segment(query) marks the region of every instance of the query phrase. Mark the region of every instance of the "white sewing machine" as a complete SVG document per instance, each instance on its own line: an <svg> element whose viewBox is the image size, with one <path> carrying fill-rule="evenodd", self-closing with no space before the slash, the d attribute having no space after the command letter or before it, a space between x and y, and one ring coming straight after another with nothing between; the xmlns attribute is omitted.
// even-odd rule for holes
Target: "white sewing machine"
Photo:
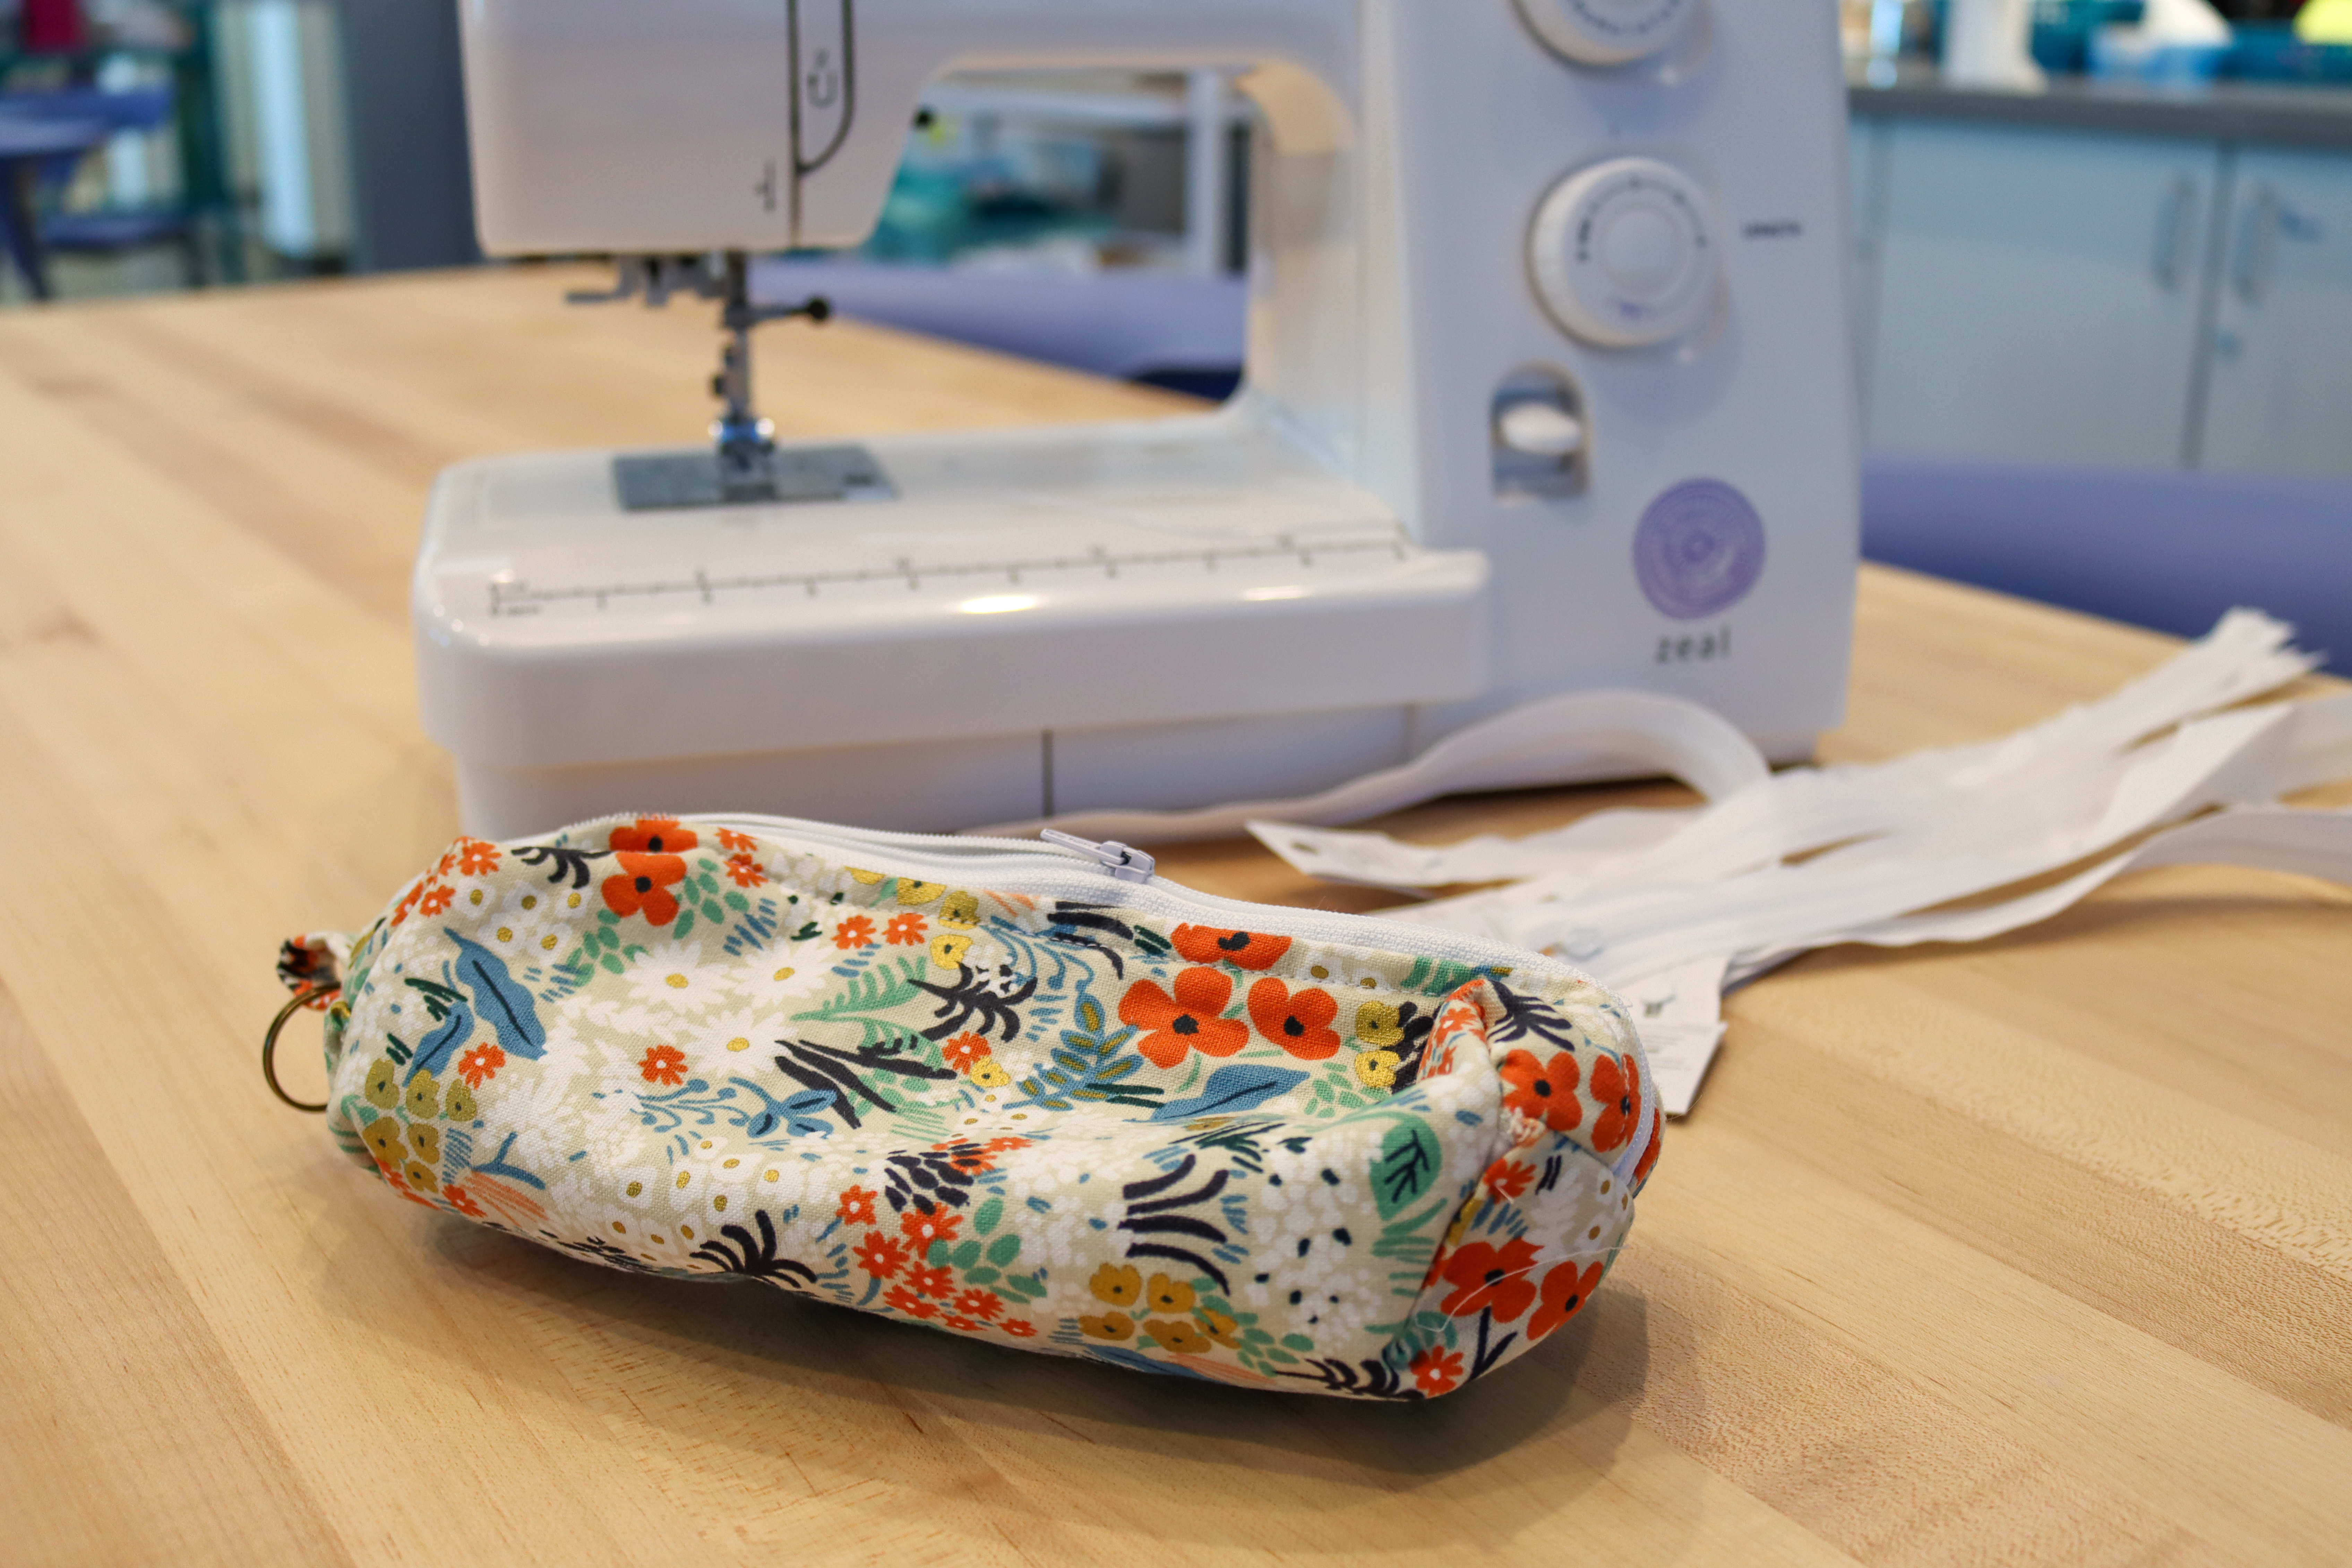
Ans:
<svg viewBox="0 0 2352 1568"><path fill-rule="evenodd" d="M730 327L717 451L517 454L455 466L432 494L413 597L425 724L455 755L467 827L503 837L613 810L763 810L880 826L936 830L1097 807L1173 807L1307 793L1412 756L1465 723L1534 697L1597 685L1658 689L1714 706L1780 759L1801 756L1843 710L1857 542L1857 432L1845 285L1845 123L1833 6L1807 0L463 0L466 64L479 231L491 253L609 252L673 259L624 264L625 284L725 297ZM850 447L772 447L750 402L745 251L857 244L876 222L927 82L950 68L1232 67L1264 118L1251 184L1252 313L1245 392L1217 412L1150 423L871 438Z"/></svg>

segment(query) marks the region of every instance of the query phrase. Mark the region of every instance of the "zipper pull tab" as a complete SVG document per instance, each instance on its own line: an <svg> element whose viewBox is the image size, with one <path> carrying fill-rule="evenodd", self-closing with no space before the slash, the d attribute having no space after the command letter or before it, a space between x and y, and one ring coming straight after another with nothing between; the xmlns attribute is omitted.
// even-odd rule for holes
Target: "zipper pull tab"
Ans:
<svg viewBox="0 0 2352 1568"><path fill-rule="evenodd" d="M1117 841L1096 842L1047 827L1039 834L1044 840L1079 854L1102 865L1115 879L1136 883L1147 882L1154 876L1156 861L1151 855Z"/></svg>

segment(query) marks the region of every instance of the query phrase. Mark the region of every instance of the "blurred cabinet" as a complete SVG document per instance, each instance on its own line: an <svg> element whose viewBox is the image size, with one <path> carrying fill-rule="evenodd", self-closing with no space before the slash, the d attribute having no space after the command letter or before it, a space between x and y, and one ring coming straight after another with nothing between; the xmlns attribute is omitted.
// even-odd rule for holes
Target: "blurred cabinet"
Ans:
<svg viewBox="0 0 2352 1568"><path fill-rule="evenodd" d="M2201 429L2189 455L2198 465L2213 468L2352 474L2352 157L2298 152L2250 151L2236 155L2231 181L2232 199L2216 247L2221 263Z"/></svg>
<svg viewBox="0 0 2352 1568"><path fill-rule="evenodd" d="M2061 133L1966 124L1897 121L1857 132L1877 136L1875 190L1855 211L1878 230L1859 247L1871 259L1864 374L1867 439L1878 448L1926 454L1975 454L2114 464L2172 465L2181 462L2194 403L2210 226L2222 160L2215 144L2195 141Z"/></svg>

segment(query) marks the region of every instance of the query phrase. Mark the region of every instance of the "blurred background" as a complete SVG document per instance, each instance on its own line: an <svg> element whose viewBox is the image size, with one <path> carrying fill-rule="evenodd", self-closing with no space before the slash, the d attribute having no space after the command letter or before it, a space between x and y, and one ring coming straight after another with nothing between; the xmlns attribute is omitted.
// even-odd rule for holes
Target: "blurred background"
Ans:
<svg viewBox="0 0 2352 1568"><path fill-rule="evenodd" d="M1946 47L1963 0L1821 0L1837 6L1849 64L1855 325L1866 448L1866 549L1874 556L2178 631L2202 629L2218 597L2261 602L2352 647L2352 5L2349 0L2030 0L2029 56L1993 71ZM0 0L0 307L332 274L476 264L454 8L444 0ZM1241 374L1250 110L1217 74L950 78L931 92L879 229L857 254L763 262L763 292L823 289L846 312L1108 374L1221 398Z"/></svg>

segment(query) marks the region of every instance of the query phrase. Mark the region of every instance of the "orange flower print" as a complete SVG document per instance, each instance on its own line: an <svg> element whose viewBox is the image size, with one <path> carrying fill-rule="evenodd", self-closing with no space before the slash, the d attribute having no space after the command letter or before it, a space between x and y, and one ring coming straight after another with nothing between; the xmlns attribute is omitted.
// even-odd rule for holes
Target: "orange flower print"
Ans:
<svg viewBox="0 0 2352 1568"><path fill-rule="evenodd" d="M463 874L470 876L487 876L498 869L501 853L496 845L479 839L467 838L459 841L457 868Z"/></svg>
<svg viewBox="0 0 2352 1568"><path fill-rule="evenodd" d="M469 1217L481 1218L485 1212L462 1185L446 1185L442 1190L442 1197L456 1211Z"/></svg>
<svg viewBox="0 0 2352 1568"><path fill-rule="evenodd" d="M1638 1189L1645 1184L1659 1157L1663 1128L1663 1119L1654 1123L1650 1137L1643 1153L1637 1162L1633 1179L1634 1186Z"/></svg>
<svg viewBox="0 0 2352 1568"><path fill-rule="evenodd" d="M992 1054L991 1043L984 1036L971 1031L950 1038L942 1046L943 1059L948 1067L960 1073L968 1073L973 1066Z"/></svg>
<svg viewBox="0 0 2352 1568"><path fill-rule="evenodd" d="M725 866L726 874L736 886L745 888L761 886L768 879L751 854L740 852L729 857Z"/></svg>
<svg viewBox="0 0 2352 1568"><path fill-rule="evenodd" d="M421 882L410 887L395 906L389 922L395 927L403 923L413 910L429 884Z"/></svg>
<svg viewBox="0 0 2352 1568"><path fill-rule="evenodd" d="M845 919L836 927L833 939L836 948L846 951L861 948L874 944L875 931L874 922L866 916L860 915Z"/></svg>
<svg viewBox="0 0 2352 1568"><path fill-rule="evenodd" d="M899 1242L877 1232L869 1232L856 1250L855 1255L860 1267L877 1279L892 1279L906 1261L906 1251Z"/></svg>
<svg viewBox="0 0 2352 1568"><path fill-rule="evenodd" d="M1642 1097L1638 1063L1630 1056L1622 1058L1601 1058L1593 1065L1589 1086L1592 1097L1601 1108L1591 1131L1594 1150L1605 1152L1622 1146L1633 1134L1642 1119Z"/></svg>
<svg viewBox="0 0 2352 1568"><path fill-rule="evenodd" d="M459 1057L457 1068L457 1074L470 1089L478 1089L506 1064L506 1056L502 1049L494 1044L485 1041L476 1045Z"/></svg>
<svg viewBox="0 0 2352 1568"><path fill-rule="evenodd" d="M917 1266L908 1271L907 1280L908 1288L927 1297L944 1300L954 1289L954 1270L943 1266L938 1267Z"/></svg>
<svg viewBox="0 0 2352 1568"><path fill-rule="evenodd" d="M425 894L419 904L420 912L428 917L438 916L450 907L454 900L453 890L445 886L436 886Z"/></svg>
<svg viewBox="0 0 2352 1568"><path fill-rule="evenodd" d="M1464 1370L1463 1357L1459 1353L1447 1352L1439 1346L1432 1345L1412 1358L1409 1367L1422 1391L1431 1395L1443 1394L1460 1385Z"/></svg>
<svg viewBox="0 0 2352 1568"><path fill-rule="evenodd" d="M927 941L927 922L923 916L910 911L898 914L890 918L885 929L886 941L892 945L921 945Z"/></svg>
<svg viewBox="0 0 2352 1568"><path fill-rule="evenodd" d="M967 1317L985 1321L994 1319L1003 1310L1002 1300L993 1293L982 1289L971 1289L964 1291L954 1302L956 1311Z"/></svg>
<svg viewBox="0 0 2352 1568"><path fill-rule="evenodd" d="M837 1217L844 1224L873 1224L875 1219L874 1200L877 1194L854 1184L840 1194Z"/></svg>
<svg viewBox="0 0 2352 1568"><path fill-rule="evenodd" d="M1011 1320L996 1325L1010 1335L1024 1338L1034 1336L1036 1331L1033 1323L1025 1320Z"/></svg>
<svg viewBox="0 0 2352 1568"><path fill-rule="evenodd" d="M638 818L633 827L617 827L612 830L608 842L610 849L640 854L674 856L698 847L698 836L695 831L682 827L675 818Z"/></svg>
<svg viewBox="0 0 2352 1568"><path fill-rule="evenodd" d="M960 1331L973 1332L982 1331L987 1325L958 1314L951 1313L940 1320L945 1327Z"/></svg>
<svg viewBox="0 0 2352 1568"><path fill-rule="evenodd" d="M601 888L608 908L624 918L641 913L654 926L667 925L678 914L679 903L668 889L686 879L687 864L679 857L630 852L615 856L621 874L605 879Z"/></svg>
<svg viewBox="0 0 2352 1568"><path fill-rule="evenodd" d="M1535 1172L1531 1166L1507 1159L1496 1163L1486 1173L1485 1182L1489 1191L1499 1199L1517 1200L1527 1193L1534 1179Z"/></svg>
<svg viewBox="0 0 2352 1568"><path fill-rule="evenodd" d="M885 1295L884 1301L892 1309L913 1317L926 1319L933 1317L939 1310L934 1302L924 1300L902 1286L895 1287Z"/></svg>
<svg viewBox="0 0 2352 1568"><path fill-rule="evenodd" d="M1441 1278L1456 1288L1440 1306L1447 1316L1465 1317L1490 1309L1496 1322L1512 1322L1537 1300L1537 1289L1528 1278L1538 1256L1538 1248L1523 1237L1511 1239L1499 1248L1486 1243L1471 1243L1459 1247L1442 1268Z"/></svg>
<svg viewBox="0 0 2352 1568"><path fill-rule="evenodd" d="M1182 970L1175 978L1172 997L1155 982L1140 979L1122 997L1118 1014L1123 1023L1149 1031L1136 1047L1143 1057L1164 1070L1177 1068L1193 1047L1212 1057L1231 1057L1248 1043L1249 1028L1244 1022L1221 1017L1232 994L1232 980L1214 969L1198 967Z"/></svg>
<svg viewBox="0 0 2352 1568"><path fill-rule="evenodd" d="M1291 945L1291 938L1201 926L1179 925L1171 937L1176 951L1190 963L1206 964L1225 962L1245 970L1264 971L1280 960Z"/></svg>
<svg viewBox="0 0 2352 1568"><path fill-rule="evenodd" d="M642 1077L646 1082L667 1086L677 1086L685 1081L686 1058L675 1046L659 1045L647 1049L638 1065Z"/></svg>
<svg viewBox="0 0 2352 1568"><path fill-rule="evenodd" d="M1031 1146L1032 1141L1023 1137L1013 1136L1002 1136L988 1140L982 1147L985 1152L994 1154L1014 1151Z"/></svg>
<svg viewBox="0 0 2352 1568"><path fill-rule="evenodd" d="M1547 1064L1526 1050L1513 1050L1499 1066L1499 1075L1510 1088L1501 1101L1505 1107L1562 1133L1578 1127L1582 1112L1576 1095L1580 1069L1570 1053L1556 1052Z"/></svg>
<svg viewBox="0 0 2352 1568"><path fill-rule="evenodd" d="M1271 977L1254 983L1248 994L1248 1013L1260 1033L1295 1057L1307 1060L1327 1059L1339 1050L1339 1035L1329 1026L1337 1012L1337 1004L1328 993L1318 988L1305 988L1291 994L1282 981Z"/></svg>
<svg viewBox="0 0 2352 1568"><path fill-rule="evenodd" d="M944 1154L950 1167L966 1176L977 1176L993 1170L995 1163L978 1144L966 1141L950 1141L932 1145L931 1152Z"/></svg>
<svg viewBox="0 0 2352 1568"><path fill-rule="evenodd" d="M1546 1276L1539 1289L1540 1303L1527 1327L1530 1340L1539 1340L1549 1335L1575 1315L1591 1297L1602 1277L1603 1266L1596 1261L1580 1271L1576 1263L1572 1261L1555 1266Z"/></svg>
<svg viewBox="0 0 2352 1568"><path fill-rule="evenodd" d="M919 1198L916 1206L901 1215L901 1231L913 1244L919 1255L926 1251L936 1242L954 1240L961 1225L961 1216L937 1207Z"/></svg>
<svg viewBox="0 0 2352 1568"><path fill-rule="evenodd" d="M732 829L721 828L717 836L721 846L730 851L746 853L757 849L757 840L752 837Z"/></svg>

